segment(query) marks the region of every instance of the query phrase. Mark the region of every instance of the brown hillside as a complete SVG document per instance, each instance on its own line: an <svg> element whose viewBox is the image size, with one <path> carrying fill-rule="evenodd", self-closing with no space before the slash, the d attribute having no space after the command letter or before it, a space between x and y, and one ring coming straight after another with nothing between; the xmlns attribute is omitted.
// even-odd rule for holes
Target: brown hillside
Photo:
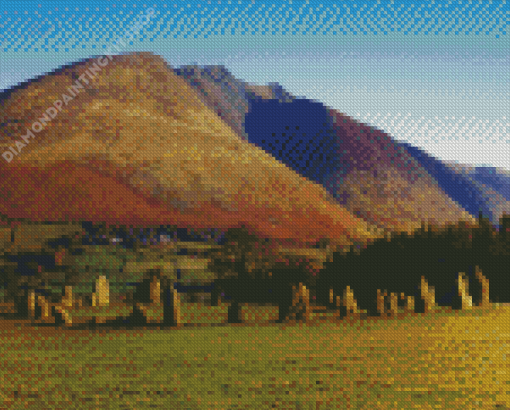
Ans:
<svg viewBox="0 0 510 410"><path fill-rule="evenodd" d="M378 227L392 231L411 231L420 227L422 221L442 226L464 221L473 226L477 226L476 220L440 188L437 183L411 155L385 132L356 121L350 117L332 109L327 109L333 121L335 135L343 142L342 147L346 155L344 160L352 167L346 175L332 175L327 183L337 187L339 202L355 215Z"/></svg>
<svg viewBox="0 0 510 410"><path fill-rule="evenodd" d="M27 144L11 162L0 160L0 212L10 218L24 218L37 221L89 220L140 226L173 224L183 227L206 227L225 228L245 223L264 236L310 242L324 236L345 243L353 239L365 241L371 237L363 220L356 218L334 201L324 188L300 176L262 150L242 140L212 111L204 105L185 81L174 74L161 58L144 53L114 57L80 93ZM34 81L15 91L2 101L0 116L0 153L15 145L32 125L68 89L97 59L91 59L64 68Z"/></svg>

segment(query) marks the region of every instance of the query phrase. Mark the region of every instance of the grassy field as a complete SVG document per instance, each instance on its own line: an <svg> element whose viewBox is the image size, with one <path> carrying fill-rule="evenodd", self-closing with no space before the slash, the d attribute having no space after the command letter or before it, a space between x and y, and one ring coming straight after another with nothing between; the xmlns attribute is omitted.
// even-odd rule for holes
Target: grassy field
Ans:
<svg viewBox="0 0 510 410"><path fill-rule="evenodd" d="M0 320L0 408L73 409L263 409L267 408L290 409L433 409L510 408L510 329L510 306L493 305L490 310L475 309L470 312L442 312L391 319L335 320L331 314L312 313L310 324L287 325L270 323L278 317L278 307L242 307L244 325L227 325L227 304L214 307L184 302L181 308L182 327L178 328L161 328L157 325L127 329L110 325L69 329L52 325L35 325L18 320ZM160 268L166 276L184 284L213 281L215 275L206 268L207 259L199 251L210 249L209 244L177 243L162 247L128 251L116 246L88 246L84 254L69 258L66 263L72 265L82 279L75 287L75 292L89 294L98 275L106 275L110 281L112 294L127 291L126 282L140 282L147 269ZM113 302L110 307L87 309L74 316L73 323L78 323L82 317L120 314ZM297 253L322 263L329 252L313 249L285 250L285 254ZM198 251L196 255L176 255L179 248ZM62 283L56 283L49 288L54 293L61 293ZM129 308L123 308L122 316L129 315ZM161 312L156 309L150 316L157 317Z"/></svg>
<svg viewBox="0 0 510 410"><path fill-rule="evenodd" d="M78 330L33 325L7 320L0 322L0 408L79 409L266 409L349 409L437 409L510 408L510 306L493 305L488 311L477 308L470 312L439 312L396 319L377 319L326 321L295 325L257 324L247 309L244 315L249 323L241 325L185 326L178 329L151 327L127 330L106 327L93 330ZM183 306L183 313L193 313L196 322L204 323L205 306ZM276 307L250 307L251 312L269 319Z"/></svg>

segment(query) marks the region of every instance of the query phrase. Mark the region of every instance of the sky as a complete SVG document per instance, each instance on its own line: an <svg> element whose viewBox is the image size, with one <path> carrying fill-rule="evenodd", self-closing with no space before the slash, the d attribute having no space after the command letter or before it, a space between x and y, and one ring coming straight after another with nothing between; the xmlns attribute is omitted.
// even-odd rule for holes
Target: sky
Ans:
<svg viewBox="0 0 510 410"><path fill-rule="evenodd" d="M144 51L160 55L173 67L187 64L210 65L223 64L237 79L256 84L279 83L293 95L307 97L387 132L397 140L407 142L442 160L478 166L492 166L510 170L510 53L509 28L510 8L507 1L341 1L206 1L114 1L24 1L2 0L0 7L0 90L54 70L65 64L100 55Z"/></svg>

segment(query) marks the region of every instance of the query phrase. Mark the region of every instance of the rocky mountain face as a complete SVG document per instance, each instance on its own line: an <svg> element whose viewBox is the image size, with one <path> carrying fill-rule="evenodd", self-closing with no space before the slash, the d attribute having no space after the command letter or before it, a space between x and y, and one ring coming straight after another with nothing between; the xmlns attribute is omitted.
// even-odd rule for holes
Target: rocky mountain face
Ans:
<svg viewBox="0 0 510 410"><path fill-rule="evenodd" d="M325 186L334 192L340 203L356 215L362 217L371 223L398 230L408 230L417 228L424 220L440 225L451 223L461 220L476 224L472 216L459 204L454 201L441 187L422 164L412 156L410 150L403 146L386 133L373 127L360 123L337 111L328 109L328 113L332 117L339 148L343 153L343 167L328 176Z"/></svg>

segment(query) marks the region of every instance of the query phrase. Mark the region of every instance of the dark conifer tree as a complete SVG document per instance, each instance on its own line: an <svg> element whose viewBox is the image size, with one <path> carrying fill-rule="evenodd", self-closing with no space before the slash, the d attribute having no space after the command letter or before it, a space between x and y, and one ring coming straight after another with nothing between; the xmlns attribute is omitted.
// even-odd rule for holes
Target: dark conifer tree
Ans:
<svg viewBox="0 0 510 410"><path fill-rule="evenodd" d="M464 272L469 277L469 291L475 301L481 300L481 285L475 275L475 267L479 266L489 279L494 278L496 283L503 283L498 276L502 265L500 260L499 271L492 256L483 255L494 235L483 220L482 227L475 230L463 223L453 224L440 228L434 225L427 226L423 225L412 234L400 233L394 234L386 239L378 239L358 254L352 250L344 255L335 253L332 261L325 264L324 270L320 272L317 289L317 296L321 302L327 304L330 288L334 289L336 295L341 295L346 286L352 287L360 309L367 309L371 315L377 314L377 289L388 292L403 293L407 296L415 296L416 312L423 311L424 305L421 295L420 287L421 277L425 277L429 285L435 289L436 303L440 306L448 306L460 310L461 302L457 288L457 279L459 272Z"/></svg>

